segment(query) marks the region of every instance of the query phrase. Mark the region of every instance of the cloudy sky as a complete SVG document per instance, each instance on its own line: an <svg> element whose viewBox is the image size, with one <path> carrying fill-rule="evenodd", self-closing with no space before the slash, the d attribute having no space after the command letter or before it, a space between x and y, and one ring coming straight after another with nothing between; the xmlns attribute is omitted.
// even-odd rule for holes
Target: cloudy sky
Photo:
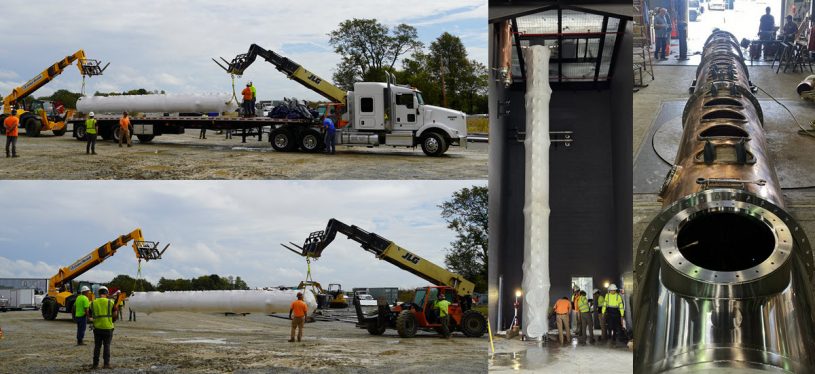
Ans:
<svg viewBox="0 0 815 374"><path fill-rule="evenodd" d="M142 264L143 275L153 283L160 278L187 278L211 274L242 276L252 287L294 285L306 277L305 259L279 246L290 241L300 245L310 232L324 229L328 219L335 218L381 235L431 261L443 266L443 256L454 236L440 216L439 204L448 199L454 191L474 185L485 185L484 181L193 181L1 181L0 186L0 209L5 222L0 227L0 277L24 277L47 278L55 274L59 267L67 266L99 246L138 227L142 228L145 239L171 244L163 259ZM425 281L376 258L341 234L312 266L313 279L323 284L340 283L347 289L363 286L385 286L414 287L426 285ZM118 274L136 275L138 265L129 245L79 279L106 282Z"/></svg>
<svg viewBox="0 0 815 374"><path fill-rule="evenodd" d="M217 1L187 0L107 1L85 0L57 1L3 0L0 9L4 19L0 23L0 35L4 35L0 50L0 96L25 82L59 59L83 48L88 57L112 63L103 76L91 78L85 92L101 91L106 92L142 88L178 93L231 92L231 78L209 58L221 56L229 60L255 43L289 57L325 79L330 79L339 59L328 43L328 34L344 20L354 18L374 18L389 26L405 23L416 26L421 40L427 46L445 30L460 37L472 58L486 63L487 47L486 27L487 5L485 0L410 1L384 0L327 1L322 0L274 1ZM248 69L239 86L250 80L254 82L261 100L295 96L302 99L319 99L318 95L287 78L270 64L259 61ZM37 92L37 96L48 95L61 88L79 92L82 80L76 68L72 67L54 81Z"/></svg>

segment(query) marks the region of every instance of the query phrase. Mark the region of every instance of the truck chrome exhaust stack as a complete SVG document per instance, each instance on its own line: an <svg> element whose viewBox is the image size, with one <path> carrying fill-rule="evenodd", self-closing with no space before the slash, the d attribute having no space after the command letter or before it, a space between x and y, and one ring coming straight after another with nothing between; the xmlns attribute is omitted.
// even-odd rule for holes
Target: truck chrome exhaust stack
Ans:
<svg viewBox="0 0 815 374"><path fill-rule="evenodd" d="M761 107L752 92L752 85L737 41L731 33L716 30L707 40L691 93L683 114L683 132L675 163L660 192L664 210L650 223L639 242L635 264L635 372L642 373L701 370L709 373L719 369L766 370L786 372L815 372L815 298L813 292L815 265L809 242L802 228L785 210L780 185L766 144Z"/></svg>

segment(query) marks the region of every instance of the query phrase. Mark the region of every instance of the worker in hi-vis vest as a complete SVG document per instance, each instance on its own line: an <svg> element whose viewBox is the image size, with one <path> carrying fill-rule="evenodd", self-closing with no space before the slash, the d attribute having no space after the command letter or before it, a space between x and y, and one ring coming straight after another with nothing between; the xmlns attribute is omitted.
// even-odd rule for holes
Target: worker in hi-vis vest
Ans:
<svg viewBox="0 0 815 374"><path fill-rule="evenodd" d="M304 325L308 311L308 307L303 299L304 297L302 292L297 292L297 300L293 301L290 308L289 317L292 321L290 338L288 342L295 342L295 332L297 332L297 342L300 342L302 338Z"/></svg>
<svg viewBox="0 0 815 374"><path fill-rule="evenodd" d="M450 303L445 297L444 293L439 293L438 298L434 305L434 309L437 309L440 322L442 326L442 336L445 338L450 339L451 335L449 325L449 307Z"/></svg>
<svg viewBox="0 0 815 374"><path fill-rule="evenodd" d="M94 334L93 369L98 368L100 349L104 346L103 358L104 362L103 368L110 369L110 347L113 335L114 327L114 323L117 319L118 313L118 309L115 301L108 298L108 289L103 286L98 289L99 297L91 302L90 311Z"/></svg>
<svg viewBox="0 0 815 374"><path fill-rule="evenodd" d="M618 292L617 286L615 284L611 284L608 289L608 293L605 297L602 312L605 317L606 323L609 329L609 337L614 344L618 340L624 343L628 340L624 337L623 332L624 302L622 297Z"/></svg>
<svg viewBox="0 0 815 374"><path fill-rule="evenodd" d="M572 308L572 304L569 300L569 298L564 296L562 299L557 300L553 308L553 311L556 315L556 321L558 332L558 337L561 345L565 343L570 344L571 342L571 332L569 322L570 317L569 315ZM565 336L563 335L565 330Z"/></svg>
<svg viewBox="0 0 815 374"><path fill-rule="evenodd" d="M93 111L88 114L89 118L85 121L86 135L86 141L87 139L86 148L86 154L91 154L96 155L95 148L96 139L97 135L97 119L96 121Z"/></svg>
<svg viewBox="0 0 815 374"><path fill-rule="evenodd" d="M6 157L18 157L16 150L16 145L18 137L18 133L19 119L17 116L17 110L13 109L10 116L6 117L3 124L4 128L4 133L6 136L6 140L5 149Z"/></svg>
<svg viewBox="0 0 815 374"><path fill-rule="evenodd" d="M594 344L594 325L586 292L581 290L577 300L577 306L580 317L579 319L580 323L579 330L580 336L579 340L585 343L587 336L586 331L588 328L588 334L590 335L589 342Z"/></svg>
<svg viewBox="0 0 815 374"><path fill-rule="evenodd" d="M87 327L87 321L90 304L89 296L92 294L88 286L82 286L80 289L80 295L74 300L73 309L74 319L77 324L77 345L85 345L84 341L85 331Z"/></svg>
<svg viewBox="0 0 815 374"><path fill-rule="evenodd" d="M598 289L593 289L593 308L595 314L599 320L601 335L600 340L605 341L607 336L606 329L606 325L604 317L602 313L602 307L604 303L604 297Z"/></svg>

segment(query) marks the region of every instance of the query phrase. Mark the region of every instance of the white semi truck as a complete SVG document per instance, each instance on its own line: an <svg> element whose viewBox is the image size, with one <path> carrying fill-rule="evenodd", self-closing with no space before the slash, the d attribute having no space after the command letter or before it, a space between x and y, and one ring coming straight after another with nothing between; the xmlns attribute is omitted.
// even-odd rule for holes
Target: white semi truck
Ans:
<svg viewBox="0 0 815 374"><path fill-rule="evenodd" d="M319 77L287 58L253 44L248 53L239 55L230 62L222 59L228 66L219 65L232 75L240 75L253 63L257 56L262 57L291 78L331 101L318 107L321 116L326 115L333 119L336 126L335 143L340 145L374 147L379 146L408 147L420 147L428 156L439 156L445 153L450 146L467 146L467 127L466 114L460 111L429 105L424 102L420 91L408 86L396 84L389 74L387 82L357 82L352 91L346 91ZM156 136L164 134L178 134L189 128L200 128L205 126L209 129L240 130L243 137L254 136L262 137L265 129L269 129L269 142L276 151L294 151L317 152L324 149L324 134L320 119L295 119L260 117L239 117L234 115L187 115L180 113L167 113L155 115L135 115L131 117L132 133L142 142L149 142ZM105 110L111 114L101 114L91 105L85 105L81 112L95 111L100 134L103 138L117 140L121 134L118 123L119 115L113 112L124 110ZM74 125L74 136L80 139L84 138L84 117L78 115L71 121ZM112 108L105 104L105 98L94 98L101 108ZM157 100L148 95L130 100Z"/></svg>

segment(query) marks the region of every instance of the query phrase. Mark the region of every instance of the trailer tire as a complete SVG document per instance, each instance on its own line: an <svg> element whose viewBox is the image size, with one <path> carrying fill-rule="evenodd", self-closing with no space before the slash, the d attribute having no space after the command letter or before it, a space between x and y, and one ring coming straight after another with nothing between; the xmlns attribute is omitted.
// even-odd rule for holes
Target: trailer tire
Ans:
<svg viewBox="0 0 815 374"><path fill-rule="evenodd" d="M383 324L384 325L380 325L375 321L368 321L367 324L366 328L369 333L369 334L379 336L379 335L383 335L387 328L387 326Z"/></svg>
<svg viewBox="0 0 815 374"><path fill-rule="evenodd" d="M75 128L74 134L76 139L80 141L86 140L86 128L84 124L75 124L74 128Z"/></svg>
<svg viewBox="0 0 815 374"><path fill-rule="evenodd" d="M475 310L468 310L463 313L461 320L460 330L464 333L465 336L472 337L482 337L486 331L486 319L483 314Z"/></svg>
<svg viewBox="0 0 815 374"><path fill-rule="evenodd" d="M155 135L136 135L140 143L148 143L152 141L154 139Z"/></svg>
<svg viewBox="0 0 815 374"><path fill-rule="evenodd" d="M28 116L28 117L24 119L24 127L26 131L26 137L37 137L41 134L42 124L40 120L32 116Z"/></svg>
<svg viewBox="0 0 815 374"><path fill-rule="evenodd" d="M112 134L112 138L115 143L119 143L119 141L123 134L120 126L116 126L111 132ZM133 131L131 126L129 133L130 133L130 137L132 138Z"/></svg>
<svg viewBox="0 0 815 374"><path fill-rule="evenodd" d="M42 305L41 313L44 319L48 320L52 320L56 319L58 312L58 306L55 300L49 297L44 299Z"/></svg>
<svg viewBox="0 0 815 374"><path fill-rule="evenodd" d="M417 331L417 322L415 316L411 310L402 310L398 316L396 322L396 328L398 333L400 337L405 338L410 338L415 336Z"/></svg>
<svg viewBox="0 0 815 374"><path fill-rule="evenodd" d="M290 152L296 149L297 145L294 139L292 132L286 129L274 129L270 135L270 139L272 147L277 151L284 152Z"/></svg>
<svg viewBox="0 0 815 374"><path fill-rule="evenodd" d="M421 146L424 153L429 156L433 157L437 157L442 155L446 151L447 147L447 142L444 136L443 136L437 132L426 132L421 138Z"/></svg>
<svg viewBox="0 0 815 374"><path fill-rule="evenodd" d="M298 142L299 146L302 151L311 153L318 152L324 149L325 145L323 139L323 138L319 132L315 130L307 130L302 133Z"/></svg>

